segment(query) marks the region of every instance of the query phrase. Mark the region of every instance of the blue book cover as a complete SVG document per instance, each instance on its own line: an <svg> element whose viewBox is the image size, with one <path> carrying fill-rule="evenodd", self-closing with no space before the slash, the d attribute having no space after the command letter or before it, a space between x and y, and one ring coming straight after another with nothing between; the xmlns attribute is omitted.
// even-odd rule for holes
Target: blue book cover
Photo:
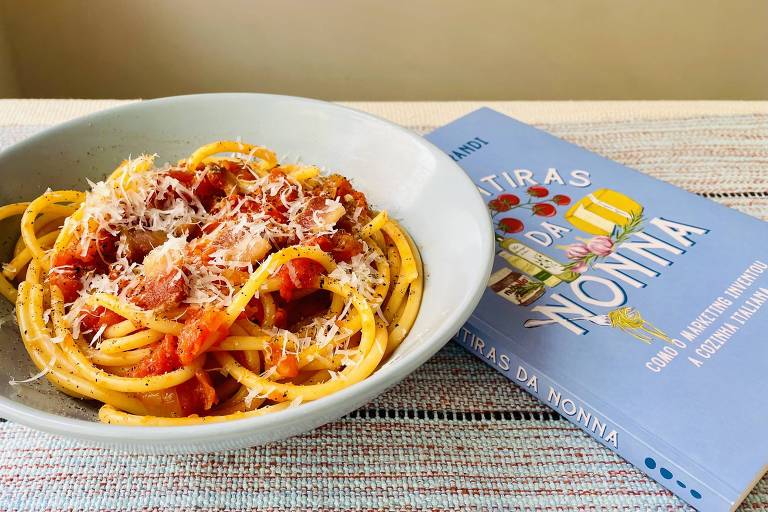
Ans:
<svg viewBox="0 0 768 512"><path fill-rule="evenodd" d="M768 224L626 167L494 111L482 108L432 133L427 138L441 148L471 176L486 203L496 231L496 258L488 287L478 307L456 339L470 351L699 510L733 510L768 468L768 251Z"/></svg>

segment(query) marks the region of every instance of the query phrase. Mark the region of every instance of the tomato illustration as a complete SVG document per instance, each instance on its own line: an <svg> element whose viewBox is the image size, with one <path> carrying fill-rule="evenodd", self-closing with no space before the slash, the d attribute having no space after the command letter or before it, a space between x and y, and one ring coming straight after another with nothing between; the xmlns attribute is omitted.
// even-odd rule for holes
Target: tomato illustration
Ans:
<svg viewBox="0 0 768 512"><path fill-rule="evenodd" d="M569 196L560 194L558 194L554 196L553 195L552 200L555 204L563 206L570 204L571 200Z"/></svg>
<svg viewBox="0 0 768 512"><path fill-rule="evenodd" d="M509 233L517 233L523 230L524 226L523 222L517 219L513 218L502 218L499 223L499 229L504 232Z"/></svg>
<svg viewBox="0 0 768 512"><path fill-rule="evenodd" d="M512 194L501 194L497 199L503 203L509 205L510 207L518 205L520 203L520 199L516 195Z"/></svg>
<svg viewBox="0 0 768 512"><path fill-rule="evenodd" d="M534 204L532 210L534 215L546 217L550 217L556 215L556 208L552 205L548 203L537 203L539 204Z"/></svg>
<svg viewBox="0 0 768 512"><path fill-rule="evenodd" d="M520 203L520 199L516 195L512 194L503 194L489 202L489 206L492 210L500 212L504 212L509 210Z"/></svg>
<svg viewBox="0 0 768 512"><path fill-rule="evenodd" d="M547 188L540 186L532 186L527 189L527 193L531 196L540 198L545 197L550 193Z"/></svg>
<svg viewBox="0 0 768 512"><path fill-rule="evenodd" d="M493 199L489 201L488 205L489 209L496 212L500 212L507 211L509 208L504 205L499 199Z"/></svg>

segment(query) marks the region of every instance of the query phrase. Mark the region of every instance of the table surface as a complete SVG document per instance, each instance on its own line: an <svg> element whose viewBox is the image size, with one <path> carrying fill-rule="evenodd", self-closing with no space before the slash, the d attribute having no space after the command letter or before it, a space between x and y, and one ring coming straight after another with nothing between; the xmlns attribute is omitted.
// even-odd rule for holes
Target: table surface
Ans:
<svg viewBox="0 0 768 512"><path fill-rule="evenodd" d="M270 445L219 454L180 456L131 455L82 446L8 422L0 422L0 508L7 510L194 508L204 510L255 508L270 510L293 508L318 510L435 509L677 510L687 508L683 502L451 342L439 354L395 388L354 413L310 433ZM768 102L609 102L418 102L346 103L424 133L480 106L490 106L620 162L756 217L768 220ZM47 126L125 102L109 100L0 100L0 148ZM762 480L741 506L744 511L768 509L768 478Z"/></svg>

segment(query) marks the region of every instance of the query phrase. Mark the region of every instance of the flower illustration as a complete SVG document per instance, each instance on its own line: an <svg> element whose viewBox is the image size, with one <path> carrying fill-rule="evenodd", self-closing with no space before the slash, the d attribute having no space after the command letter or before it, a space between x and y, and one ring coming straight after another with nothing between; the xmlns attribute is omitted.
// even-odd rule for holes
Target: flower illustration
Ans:
<svg viewBox="0 0 768 512"><path fill-rule="evenodd" d="M566 251L566 255L569 259L576 260L581 260L589 255L590 251L584 243L580 242L578 242L565 246Z"/></svg>
<svg viewBox="0 0 768 512"><path fill-rule="evenodd" d="M613 253L615 249L627 240L631 235L641 230L643 222L643 211L633 215L625 225L615 227L611 236L600 235L587 239L576 237L580 242L558 247L566 251L566 256L572 260L565 268L577 273L582 273L589 269L597 262Z"/></svg>
<svg viewBox="0 0 768 512"><path fill-rule="evenodd" d="M614 242L609 236L596 236L587 241L586 246L589 251L600 257L605 257L611 254L614 249Z"/></svg>

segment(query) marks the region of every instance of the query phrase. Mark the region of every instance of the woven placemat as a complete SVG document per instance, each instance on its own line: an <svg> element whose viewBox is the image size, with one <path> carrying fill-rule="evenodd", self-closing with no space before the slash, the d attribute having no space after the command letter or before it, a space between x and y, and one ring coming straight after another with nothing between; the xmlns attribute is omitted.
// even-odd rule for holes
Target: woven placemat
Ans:
<svg viewBox="0 0 768 512"><path fill-rule="evenodd" d="M413 510L453 509L458 510L675 510L687 508L683 502L451 342L441 352L394 389L346 417L307 434L265 446L218 454L179 456L133 455L86 447L8 422L0 423L0 510L150 510L159 509L238 510L242 509L371 510L390 509ZM768 115L738 115L655 120L546 124L539 127L618 161L759 218L768 219ZM744 511L768 509L768 479L762 480L741 507ZM0 147L29 135L41 126L0 126ZM422 133L434 127L423 125L409 127Z"/></svg>

